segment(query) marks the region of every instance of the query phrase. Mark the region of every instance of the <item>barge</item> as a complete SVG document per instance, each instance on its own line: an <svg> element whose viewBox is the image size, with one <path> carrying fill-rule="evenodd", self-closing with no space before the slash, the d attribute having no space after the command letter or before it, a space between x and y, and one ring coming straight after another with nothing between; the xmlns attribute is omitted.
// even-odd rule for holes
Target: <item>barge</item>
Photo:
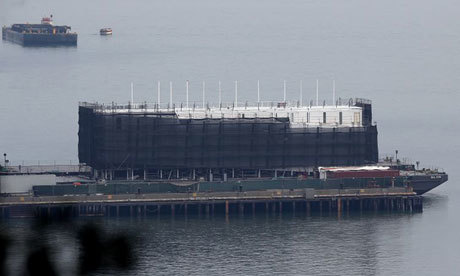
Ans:
<svg viewBox="0 0 460 276"><path fill-rule="evenodd" d="M76 46L78 37L77 33L71 32L71 27L66 25L58 26L53 24L52 15L49 17L44 17L41 22L41 24L14 24L9 27L6 26L2 27L2 39L25 46Z"/></svg>
<svg viewBox="0 0 460 276"><path fill-rule="evenodd" d="M398 159L387 159L382 163L378 160L377 127L372 120L372 102L365 99L340 99L332 105L313 104L260 102L255 105L233 103L225 105L221 103L214 107L204 104L200 106L185 104L175 105L171 102L163 108L160 104L136 104L131 102L127 105L81 103L79 107L79 160L92 168L94 178L109 185L124 180L126 185L135 187L144 183L163 183L165 191L172 192L176 190L193 191L204 190L219 191L314 188L318 189L383 188L400 187L411 188L418 194L423 194L447 181L447 174L436 170L416 169L414 165L404 164ZM149 189L139 188L140 193Z"/></svg>

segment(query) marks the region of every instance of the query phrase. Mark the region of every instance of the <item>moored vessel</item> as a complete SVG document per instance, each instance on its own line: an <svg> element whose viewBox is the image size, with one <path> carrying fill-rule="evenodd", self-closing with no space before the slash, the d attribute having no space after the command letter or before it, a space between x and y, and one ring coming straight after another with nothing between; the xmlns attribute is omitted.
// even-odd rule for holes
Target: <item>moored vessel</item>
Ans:
<svg viewBox="0 0 460 276"><path fill-rule="evenodd" d="M325 181L331 180L348 181L364 182L364 185L359 188L376 187L384 188L391 187L401 187L410 188L419 195L423 194L435 188L448 180L448 175L444 172L434 169L416 169L413 164L406 164L399 161L388 163L388 158L383 161L371 166L353 167L346 167L318 168L319 178Z"/></svg>
<svg viewBox="0 0 460 276"><path fill-rule="evenodd" d="M42 18L41 23L39 24L31 24L27 23L23 24L14 24L9 27L4 26L2 29L2 39L25 46L76 46L78 37L77 33L71 31L71 27L66 25L58 26L53 24L52 15L51 16Z"/></svg>
<svg viewBox="0 0 460 276"><path fill-rule="evenodd" d="M381 163L378 158L377 127L372 120L372 102L365 99L340 99L332 105L314 103L305 106L300 103L276 102L259 102L255 105L232 103L213 106L204 103L199 107L186 104L175 105L171 102L163 108L160 104L143 104L112 105L81 103L79 109L79 161L93 168L94 177L110 183L124 179L134 185L138 182L197 183L200 189L223 190L303 189L308 188L320 189L373 188L402 187L411 189L420 195L447 181L447 174L434 170L420 170L409 164L402 164L399 160Z"/></svg>

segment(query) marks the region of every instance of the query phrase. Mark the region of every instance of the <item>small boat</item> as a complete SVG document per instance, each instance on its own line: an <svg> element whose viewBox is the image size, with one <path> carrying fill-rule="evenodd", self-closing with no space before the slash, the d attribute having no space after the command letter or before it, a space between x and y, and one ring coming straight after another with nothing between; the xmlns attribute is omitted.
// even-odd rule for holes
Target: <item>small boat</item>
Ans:
<svg viewBox="0 0 460 276"><path fill-rule="evenodd" d="M110 28L104 28L100 29L100 35L112 35L112 29Z"/></svg>

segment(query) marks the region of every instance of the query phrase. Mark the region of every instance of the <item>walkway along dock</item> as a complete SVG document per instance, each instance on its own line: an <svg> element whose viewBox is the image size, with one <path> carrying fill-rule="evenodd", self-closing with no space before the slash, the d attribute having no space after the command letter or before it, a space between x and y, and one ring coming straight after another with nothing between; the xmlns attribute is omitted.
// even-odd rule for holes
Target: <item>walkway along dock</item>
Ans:
<svg viewBox="0 0 460 276"><path fill-rule="evenodd" d="M315 213L321 215L334 213L340 216L343 212L358 211L374 211L421 212L423 205L422 197L413 192L411 188L371 188L367 189L338 189L318 190L310 189L288 190L274 190L242 192L220 192L141 194L106 195L54 196L48 196L34 197L30 196L18 197L6 197L0 198L0 216L4 218L25 217L67 217L100 216L112 217L117 216L132 216L185 215L192 214L205 215L239 213L263 213L303 212L308 215Z"/></svg>

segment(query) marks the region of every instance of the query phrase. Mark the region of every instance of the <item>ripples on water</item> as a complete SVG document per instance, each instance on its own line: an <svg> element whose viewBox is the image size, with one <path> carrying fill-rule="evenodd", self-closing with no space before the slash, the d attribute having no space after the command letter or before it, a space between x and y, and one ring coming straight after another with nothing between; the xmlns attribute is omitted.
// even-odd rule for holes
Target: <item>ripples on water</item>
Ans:
<svg viewBox="0 0 460 276"><path fill-rule="evenodd" d="M392 275L406 272L410 274L415 269L429 274L430 270L437 267L425 258L436 252L436 247L430 247L429 239L433 238L429 224L422 217L434 211L446 212L446 198L430 195L427 199L429 206L427 212L414 214L354 213L338 218L334 216L321 217L317 216L308 217L304 214L263 215L230 216L227 220L224 216L206 217L170 217L135 219L126 218L114 219L77 219L74 225L52 225L42 229L31 227L31 221L12 220L3 225L3 229L14 234L14 241L9 260L10 267L20 266L23 261L25 249L30 242L38 239L52 246L53 255L59 262L58 268L68 274L76 271L78 256L78 244L75 240L75 229L89 222L96 224L109 234L120 232L132 237L136 259L134 268L127 271L101 271L95 275L127 274L148 275L308 275L316 274L329 275L364 275L383 274ZM422 250L431 250L428 254Z"/></svg>

